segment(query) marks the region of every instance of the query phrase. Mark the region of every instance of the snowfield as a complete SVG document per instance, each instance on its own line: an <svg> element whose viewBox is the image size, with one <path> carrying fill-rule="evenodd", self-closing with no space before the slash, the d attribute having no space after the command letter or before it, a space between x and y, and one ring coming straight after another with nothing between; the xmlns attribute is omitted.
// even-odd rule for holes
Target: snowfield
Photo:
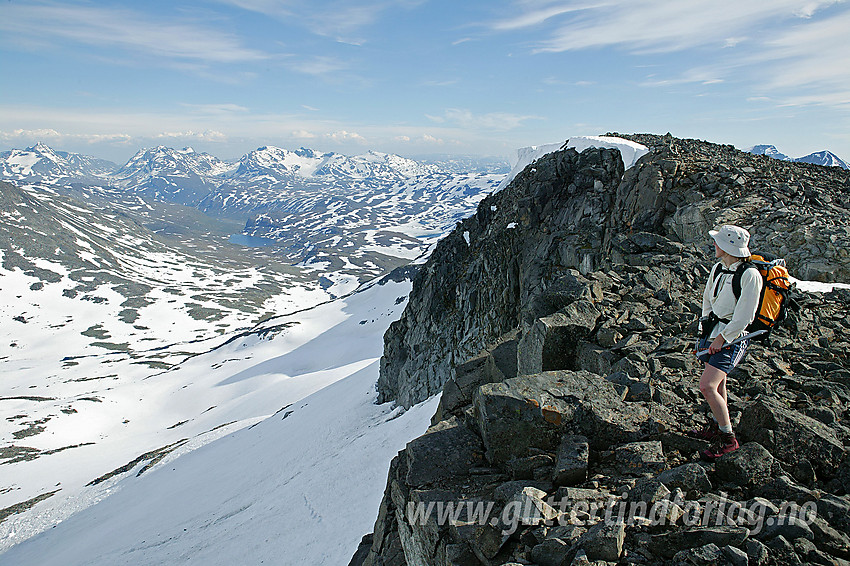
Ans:
<svg viewBox="0 0 850 566"><path fill-rule="evenodd" d="M3 548L19 543L0 556L2 564L169 564L180 562L228 564L241 563L346 564L363 535L372 530L391 458L409 441L424 432L436 407L436 397L402 414L388 404L374 405L383 332L401 313L410 284L389 282L294 315L269 321L256 331L194 357L174 369L97 391L101 402L91 402L78 413L66 415L48 444L94 443L31 460L3 465L15 480L12 491L3 494L5 505L59 489L26 513L10 516L0 526ZM178 443L178 448L136 477L154 458L142 459L119 474L90 487L85 484L147 452Z"/></svg>

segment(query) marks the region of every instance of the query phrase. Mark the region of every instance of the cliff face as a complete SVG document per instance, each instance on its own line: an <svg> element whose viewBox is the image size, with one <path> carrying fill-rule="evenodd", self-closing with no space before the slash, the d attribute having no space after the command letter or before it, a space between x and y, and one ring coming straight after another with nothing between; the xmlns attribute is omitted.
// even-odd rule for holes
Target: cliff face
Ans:
<svg viewBox="0 0 850 566"><path fill-rule="evenodd" d="M411 300L416 302L386 333L379 383L380 402L395 400L408 407L440 391L452 364L478 351L483 345L525 321L530 321L539 316L541 307L535 301L566 267L581 265L590 270L600 262L604 225L624 169L616 150L590 150L581 155L569 150L554 154L518 176L510 186L482 202L475 215L462 221L450 235L439 243L432 256L415 278Z"/></svg>
<svg viewBox="0 0 850 566"><path fill-rule="evenodd" d="M799 309L766 343L756 344L728 380L730 412L742 448L713 463L700 462L698 452L709 445L684 433L702 424L705 405L697 384L701 366L692 354L702 288L714 255L708 253L707 229L727 221L753 228L753 249L786 256L792 273L800 278L850 281L847 171L774 161L703 142L644 135L630 137L654 149L624 176L616 150L561 151L532 164L508 188L484 201L475 216L464 221L440 246L416 278L413 295L403 318L388 331L381 378L382 395L407 405L438 390L443 392L430 429L394 458L374 534L365 538L352 563L372 566L638 564L845 564L850 558L850 430L845 424L850 417L850 290L798 296Z"/></svg>
<svg viewBox="0 0 850 566"><path fill-rule="evenodd" d="M753 248L785 257L794 276L806 280L850 281L850 227L847 220L848 171L773 160L705 142L650 135L621 136L646 145L653 150L625 173L617 150L592 148L579 155L573 149L550 154L524 170L508 187L482 201L475 215L465 220L441 243L415 279L410 302L402 317L387 330L378 388L381 402L394 400L406 408L439 392L451 373L449 369L514 327L526 328L537 318L562 306L558 287L569 268L584 274L609 267L623 257L615 244L630 233L650 232L691 248L708 245L707 231L718 224L731 223L747 227L753 235Z"/></svg>

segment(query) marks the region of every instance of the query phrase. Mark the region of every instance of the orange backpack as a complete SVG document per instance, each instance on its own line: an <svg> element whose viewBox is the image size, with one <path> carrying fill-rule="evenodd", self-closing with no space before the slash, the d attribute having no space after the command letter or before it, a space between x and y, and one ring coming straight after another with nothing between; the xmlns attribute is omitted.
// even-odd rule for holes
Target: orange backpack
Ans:
<svg viewBox="0 0 850 566"><path fill-rule="evenodd" d="M756 338L761 339L766 338L772 330L782 322L786 317L789 300L789 273L785 264L785 260L780 258L770 261L759 255L753 255L738 268L732 279L733 292L737 301L740 297L741 289L741 277L745 269L755 267L762 277L763 284L755 318L746 330L752 332L759 330L766 330L766 333Z"/></svg>

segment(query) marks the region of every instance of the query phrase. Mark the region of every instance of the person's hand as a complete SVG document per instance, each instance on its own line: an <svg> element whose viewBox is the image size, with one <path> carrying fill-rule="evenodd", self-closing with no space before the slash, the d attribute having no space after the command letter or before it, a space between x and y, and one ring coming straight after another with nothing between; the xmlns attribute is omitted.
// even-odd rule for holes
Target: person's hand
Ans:
<svg viewBox="0 0 850 566"><path fill-rule="evenodd" d="M719 334L714 340L709 347L709 353L713 355L713 354L718 353L722 349L725 344L725 340L722 334Z"/></svg>

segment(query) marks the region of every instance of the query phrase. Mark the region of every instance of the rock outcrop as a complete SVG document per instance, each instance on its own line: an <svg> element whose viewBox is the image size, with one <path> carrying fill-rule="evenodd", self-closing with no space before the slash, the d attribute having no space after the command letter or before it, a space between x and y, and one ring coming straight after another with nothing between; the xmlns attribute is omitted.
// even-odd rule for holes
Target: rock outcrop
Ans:
<svg viewBox="0 0 850 566"><path fill-rule="evenodd" d="M850 281L850 229L847 196L850 186L850 172L841 169L780 161L701 141L650 135L623 136L653 149L625 173L617 149L569 150L551 153L525 169L508 187L482 201L475 215L464 220L438 246L415 278L408 308L386 333L378 387L380 402L395 401L406 408L441 391L453 368L507 332L519 327L523 333L535 322L582 297L592 302L601 282L587 283L586 274L607 270L633 256L652 250L674 262L685 250L699 258L700 269L712 260L699 252L709 245L707 231L720 223L735 223L751 230L753 249L786 258L792 275L803 280ZM670 284L651 269L642 284L654 293ZM690 272L689 288L701 286L704 273Z"/></svg>
<svg viewBox="0 0 850 566"><path fill-rule="evenodd" d="M848 174L838 170L778 162L702 142L654 136L630 136L654 149L624 176L615 151L560 152L531 165L511 186L483 202L476 216L463 222L419 272L406 315L387 334L381 384L383 395L408 405L442 387L440 403L427 434L413 441L393 460L374 533L366 537L351 564L370 566L640 564L850 564L850 429L845 424L850 416L850 290L800 295L787 323L764 343L756 343L728 380L730 412L742 447L713 463L700 462L698 454L707 444L684 434L702 422L707 408L697 386L701 367L692 352L701 307L700 294L712 260L703 250L708 226L727 221L753 227L755 249L786 255L794 275L809 269L822 280L848 273ZM807 243L823 251L816 262L788 247L783 252L770 227L789 232L810 230ZM800 203L785 202L784 185L793 195Z"/></svg>

